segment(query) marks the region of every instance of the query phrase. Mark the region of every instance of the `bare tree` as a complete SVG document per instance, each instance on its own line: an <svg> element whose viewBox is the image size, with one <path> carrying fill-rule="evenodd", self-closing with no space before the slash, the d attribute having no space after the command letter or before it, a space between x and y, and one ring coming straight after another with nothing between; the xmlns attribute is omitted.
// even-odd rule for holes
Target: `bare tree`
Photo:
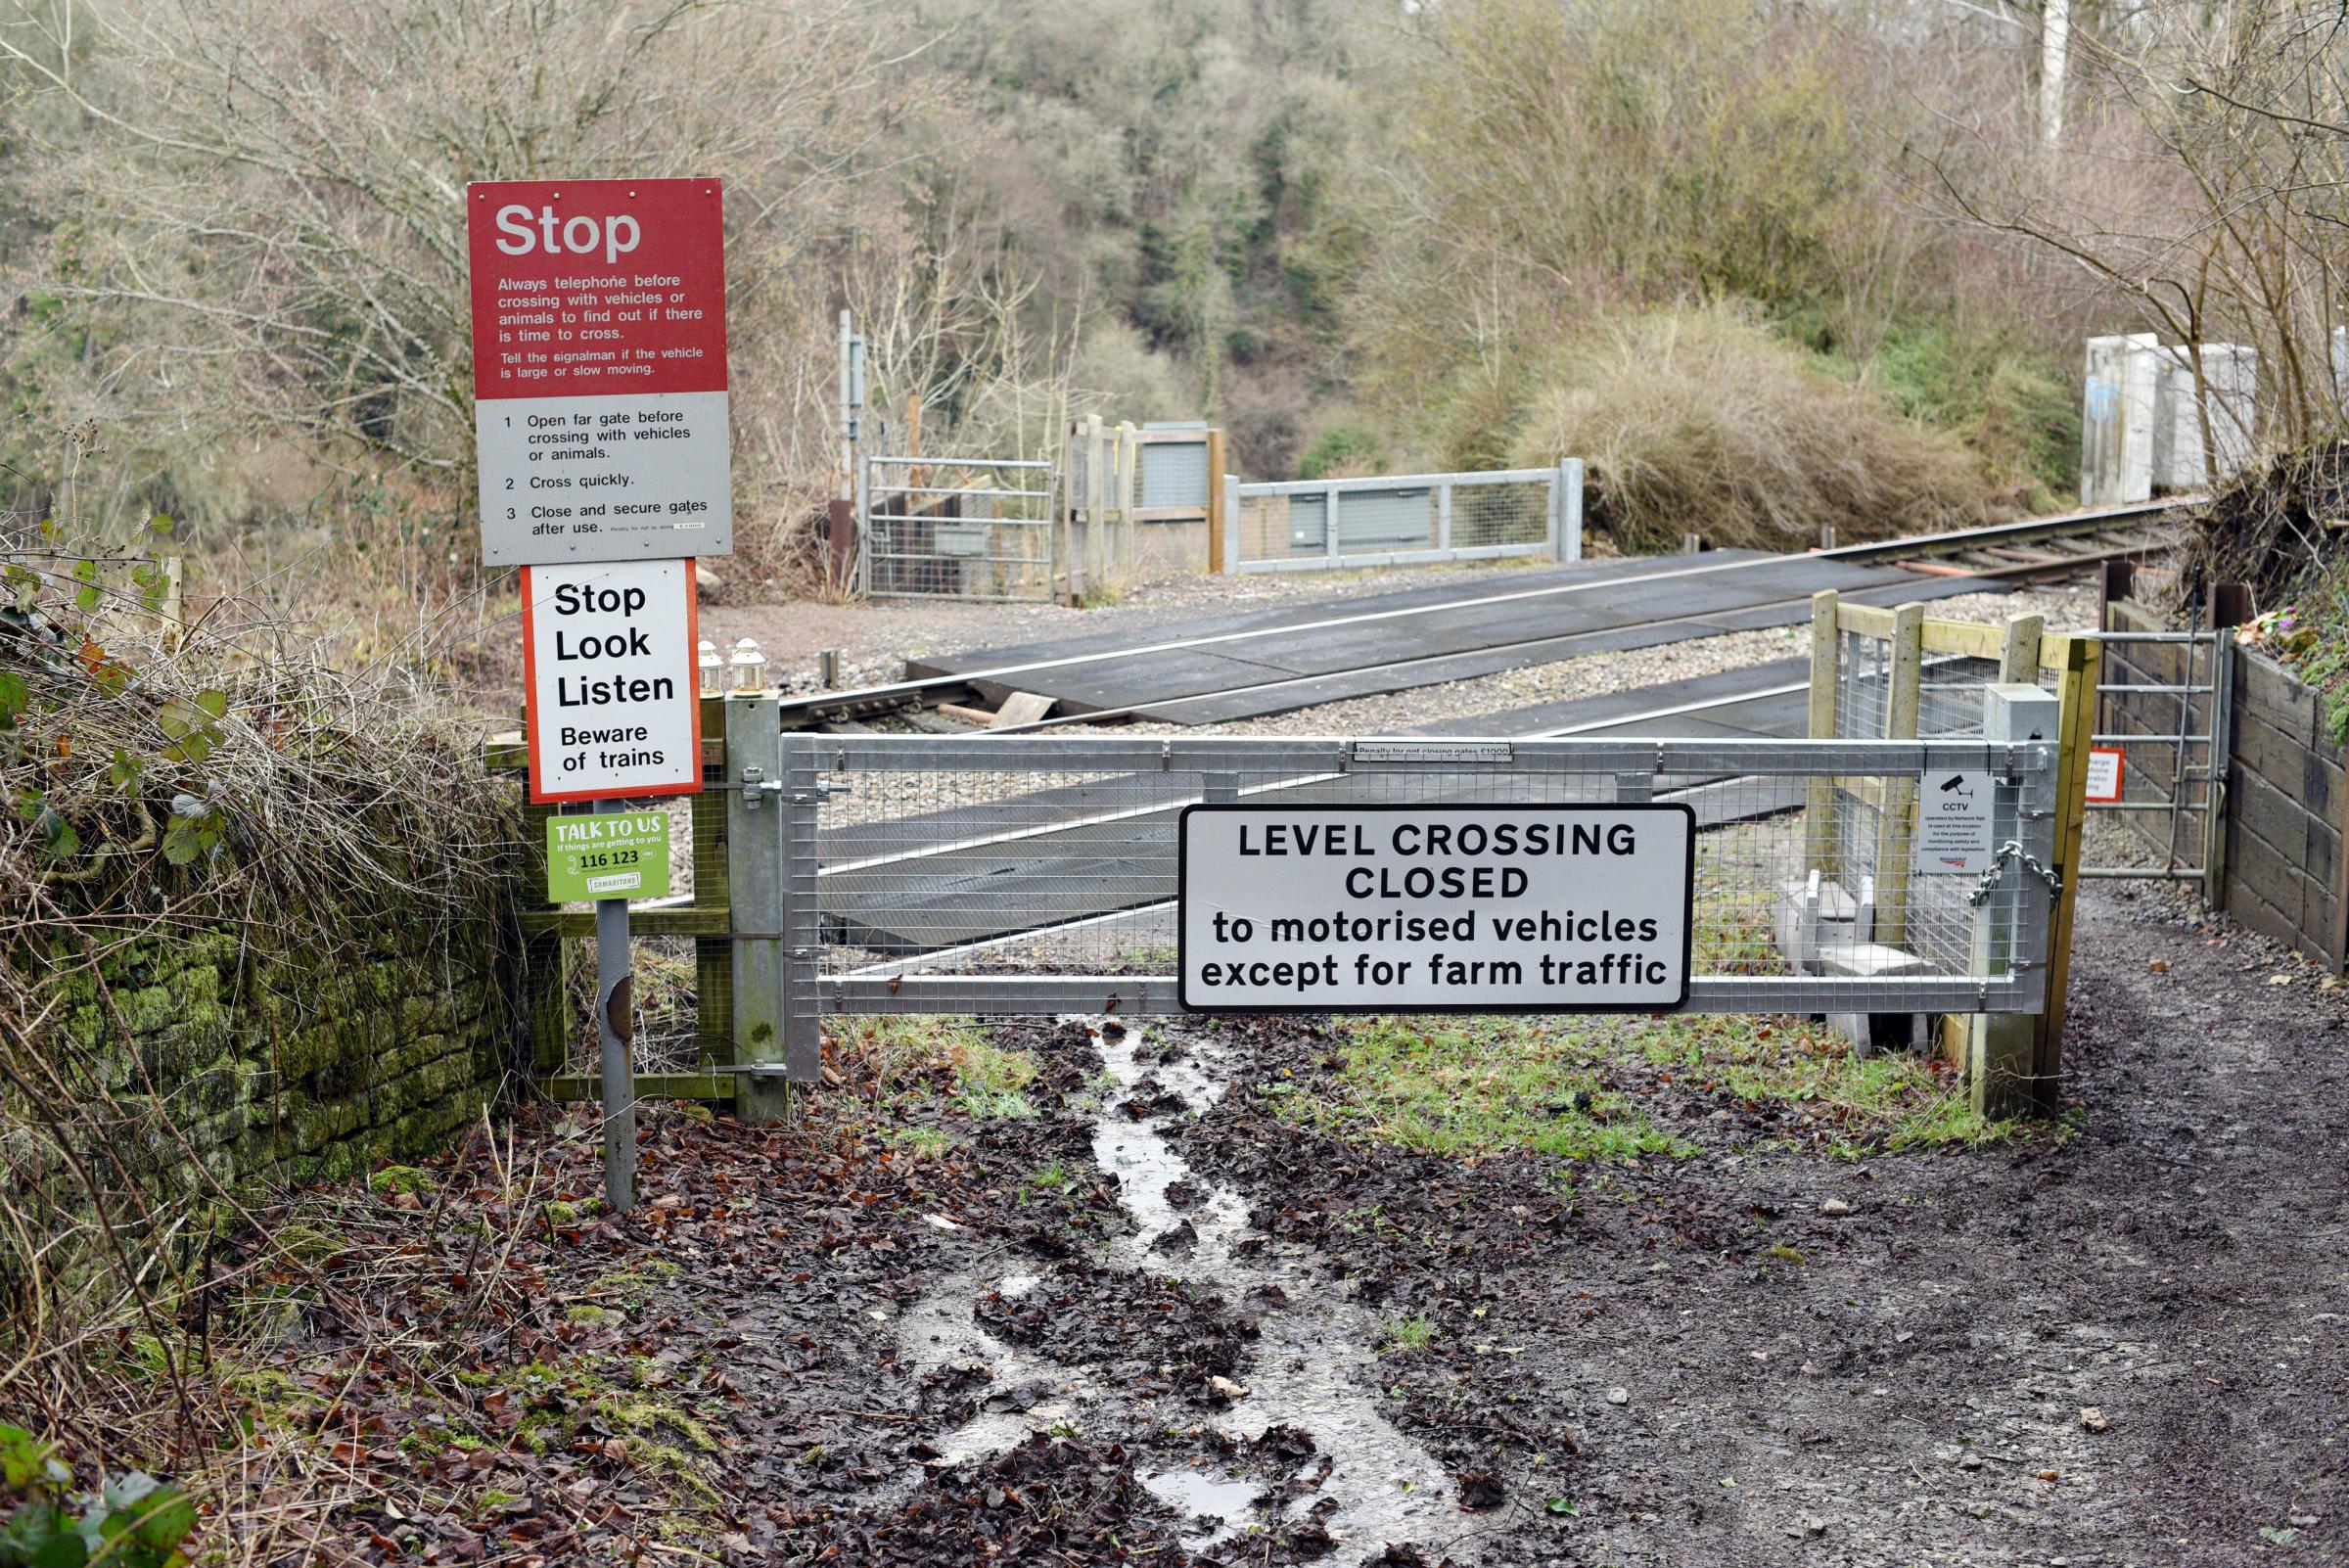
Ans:
<svg viewBox="0 0 2349 1568"><path fill-rule="evenodd" d="M2268 0L2219 7L2188 0L2146 0L2120 19L2072 34L2085 113L2058 160L2034 156L1988 121L1961 125L1928 160L1936 183L1967 219L2063 257L2099 293L2126 302L2141 324L2186 345L2199 383L2204 343L2250 342L2262 358L2260 409L2273 443L2296 445L2342 424L2331 344L2349 272L2349 15L2341 7Z"/></svg>
<svg viewBox="0 0 2349 1568"><path fill-rule="evenodd" d="M318 458L345 467L457 477L471 461L471 403L462 189L473 178L719 174L728 180L729 301L741 421L770 442L751 478L796 485L803 471L823 472L824 377L799 374L822 349L829 290L814 273L847 226L858 174L891 121L888 67L863 0L622 0L593 6L559 0L0 0L0 61L26 104L49 111L32 122L72 213L43 257L46 290L77 306L102 347L93 370L107 403L184 424L192 439L301 436Z"/></svg>

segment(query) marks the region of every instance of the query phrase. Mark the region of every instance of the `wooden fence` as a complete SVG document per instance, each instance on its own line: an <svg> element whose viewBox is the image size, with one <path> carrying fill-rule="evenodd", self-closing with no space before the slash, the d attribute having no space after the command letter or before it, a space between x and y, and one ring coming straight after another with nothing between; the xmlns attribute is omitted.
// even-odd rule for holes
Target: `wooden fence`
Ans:
<svg viewBox="0 0 2349 1568"><path fill-rule="evenodd" d="M2349 773L2320 694L2260 650L2237 645L2230 651L2234 663L2227 754L2223 761L2222 831L2213 836L2218 871L2205 885L2208 900L2244 925L2313 958L2337 975L2349 961L2349 866L2342 850L2349 831ZM2156 733L2178 724L2177 698L2135 700L2125 693L2107 693L2105 725L2120 733ZM2167 802L2180 787L2174 758L2163 758L2160 747L2132 747L2126 788L2133 799ZM2187 684L2183 644L2122 644L2132 676L2155 687ZM2143 632L2177 629L2160 612L2132 599L2114 598L2103 609L2106 629ZM2166 848L2162 828L2130 812L2127 824L2157 853ZM2208 734L2207 718L2198 706L2188 716L2190 728Z"/></svg>

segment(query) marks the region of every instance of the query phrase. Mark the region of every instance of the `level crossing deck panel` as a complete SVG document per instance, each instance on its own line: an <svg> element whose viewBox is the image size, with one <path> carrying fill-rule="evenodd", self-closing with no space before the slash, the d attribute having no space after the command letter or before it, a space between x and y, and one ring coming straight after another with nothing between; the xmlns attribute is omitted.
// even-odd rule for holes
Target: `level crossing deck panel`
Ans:
<svg viewBox="0 0 2349 1568"><path fill-rule="evenodd" d="M827 880L823 900L830 941L846 941L876 954L910 955L1161 903L1174 896L1170 834L1179 804L1096 819L1131 803L1115 779L1046 787L1001 802L966 805L897 820L908 843L941 845L918 862L860 886L854 870ZM1406 734L1532 737L1567 728L1590 737L1712 737L1734 740L1800 736L1808 725L1807 692L1777 694L1777 688L1807 678L1807 661L1788 660L1704 677L1417 727ZM1762 780L1690 779L1660 799L1684 801L1697 811L1699 830L1800 807L1805 779ZM1382 789L1378 774L1300 774L1293 783L1255 779L1272 790L1256 798L1300 805L1340 801ZM818 837L827 865L848 857L870 827L826 831ZM1493 780L1461 777L1452 791L1436 791L1425 800L1493 800ZM1544 786L1537 774L1508 775L1531 798ZM1710 705L1698 711L1662 714L1697 703Z"/></svg>
<svg viewBox="0 0 2349 1568"><path fill-rule="evenodd" d="M1809 618L1811 594L1827 587L1869 605L1930 600L2000 587L1978 579L1916 576L1894 569L1816 557L1723 551L1694 556L1635 558L1336 601L1286 606L1194 623L929 658L908 663L908 676L968 675L1098 654L1122 655L975 680L989 702L1019 689L1053 698L1059 715L1145 709L1138 716L1186 724L1221 723L1343 700L1471 678L1583 654L1645 647L1727 631L1791 624ZM1589 590L1522 598L1531 590L1585 583ZM1202 646L1160 647L1236 633L1245 637Z"/></svg>

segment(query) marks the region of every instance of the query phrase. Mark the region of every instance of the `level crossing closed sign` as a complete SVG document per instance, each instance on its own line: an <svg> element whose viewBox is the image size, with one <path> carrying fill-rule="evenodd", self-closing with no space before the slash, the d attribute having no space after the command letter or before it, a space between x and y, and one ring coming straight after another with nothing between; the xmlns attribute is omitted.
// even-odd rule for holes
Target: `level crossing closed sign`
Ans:
<svg viewBox="0 0 2349 1568"><path fill-rule="evenodd" d="M539 803L663 796L694 792L700 788L700 718L694 562L677 560L529 567L521 574L525 633L527 726L530 801Z"/></svg>
<svg viewBox="0 0 2349 1568"><path fill-rule="evenodd" d="M726 555L731 539L730 445L721 186L711 179L479 182L466 189L483 559L491 566Z"/></svg>
<svg viewBox="0 0 2349 1568"><path fill-rule="evenodd" d="M1687 998L1692 924L1694 813L1681 804L1607 806L1194 806L1182 812L1179 827L1179 999L1186 1009L1209 1011L1652 1011L1679 1007Z"/></svg>

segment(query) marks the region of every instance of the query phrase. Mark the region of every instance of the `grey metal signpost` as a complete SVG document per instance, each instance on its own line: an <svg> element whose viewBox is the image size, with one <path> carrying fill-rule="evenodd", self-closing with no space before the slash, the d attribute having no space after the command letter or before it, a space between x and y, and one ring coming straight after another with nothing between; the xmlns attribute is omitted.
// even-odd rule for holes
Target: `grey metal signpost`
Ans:
<svg viewBox="0 0 2349 1568"><path fill-rule="evenodd" d="M613 1212L625 1212L633 1207L637 1156L635 1091L630 1054L633 1034L632 968L628 900L624 895L596 900L597 996L595 1008L601 1059L606 1199ZM605 799L594 804L597 813L622 811L622 803Z"/></svg>

